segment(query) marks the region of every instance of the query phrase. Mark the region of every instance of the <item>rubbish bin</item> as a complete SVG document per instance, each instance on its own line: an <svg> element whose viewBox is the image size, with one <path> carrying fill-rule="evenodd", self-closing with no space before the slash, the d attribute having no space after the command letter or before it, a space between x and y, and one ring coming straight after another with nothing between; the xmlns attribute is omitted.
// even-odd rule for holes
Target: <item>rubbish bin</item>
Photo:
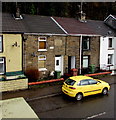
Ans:
<svg viewBox="0 0 116 120"><path fill-rule="evenodd" d="M58 79L61 77L61 71L56 71L54 72L54 76L57 80Z"/></svg>
<svg viewBox="0 0 116 120"><path fill-rule="evenodd" d="M71 76L77 76L78 70L74 68L70 70L71 72Z"/></svg>
<svg viewBox="0 0 116 120"><path fill-rule="evenodd" d="M95 73L95 65L93 64L91 65L90 66L90 71L91 73Z"/></svg>

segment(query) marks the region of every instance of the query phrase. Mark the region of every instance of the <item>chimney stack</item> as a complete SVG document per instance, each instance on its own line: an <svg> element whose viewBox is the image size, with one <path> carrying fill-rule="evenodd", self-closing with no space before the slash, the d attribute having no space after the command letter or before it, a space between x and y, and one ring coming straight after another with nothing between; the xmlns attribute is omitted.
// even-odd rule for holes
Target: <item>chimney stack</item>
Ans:
<svg viewBox="0 0 116 120"><path fill-rule="evenodd" d="M20 18L20 10L18 6L16 6L16 18Z"/></svg>
<svg viewBox="0 0 116 120"><path fill-rule="evenodd" d="M20 20L24 18L21 16L20 7L17 3L16 1L16 11L14 16L15 20Z"/></svg>

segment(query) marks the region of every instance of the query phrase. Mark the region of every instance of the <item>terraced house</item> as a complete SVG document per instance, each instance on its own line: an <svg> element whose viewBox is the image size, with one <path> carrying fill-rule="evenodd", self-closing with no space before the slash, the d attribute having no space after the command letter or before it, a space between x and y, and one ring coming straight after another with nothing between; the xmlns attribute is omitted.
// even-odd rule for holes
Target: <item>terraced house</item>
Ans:
<svg viewBox="0 0 116 120"><path fill-rule="evenodd" d="M38 77L38 79L44 78L48 78L50 75L54 75L54 71L61 71L61 75L64 75L64 73L69 73L70 69L74 68L78 69L78 74L83 74L91 72L95 72L102 68L101 65L103 60L101 56L103 55L102 51L102 47L103 43L102 43L105 33L109 30L115 33L115 31L111 28L104 24L104 21L85 20L78 20L74 18L55 17L35 15L27 15L23 14L16 17L13 15L7 13L3 13L3 28L0 41L1 41L1 68L2 74L1 78L5 78L7 81L11 81L17 76L24 77L23 71L25 74L29 70L34 68L35 72L39 70L41 74ZM26 89L28 85L27 83L27 79L24 79L26 87ZM94 71L91 71L90 67L94 66ZM9 76L13 79L8 80ZM105 56L108 53L104 53ZM114 36L114 34L111 35Z"/></svg>
<svg viewBox="0 0 116 120"><path fill-rule="evenodd" d="M25 71L32 68L36 68L37 70L41 71L42 75L41 77L47 77L51 75L54 71L61 71L61 75L68 72L73 68L77 68L78 69L80 74L89 72L88 70L89 66L94 64L97 67L99 67L100 44L100 35L96 34L96 32L85 22L83 23L73 18L65 18L55 17L32 15L23 15L24 19L22 20L28 27L28 31L25 32L23 36L25 40L24 45L25 50L24 51L24 60L23 58L24 64L24 69ZM82 29L78 29L79 26Z"/></svg>
<svg viewBox="0 0 116 120"><path fill-rule="evenodd" d="M68 68L75 68L79 69L79 73L82 74L90 72L89 70L89 66L94 65L95 67L99 67L99 63L100 47L100 36L95 30L89 23L91 23L91 21L87 20L81 21L83 20L78 20L74 18L66 18L54 17L55 21L61 26L62 26L68 35L67 45L68 64ZM71 49L75 48L76 46L78 49L74 49L74 51L71 51ZM78 46L79 47L75 44L76 43L78 43ZM68 49L70 46L72 48L70 49ZM76 58L77 59L72 59L72 58ZM75 41L75 42L72 40L76 40ZM73 47L72 44L73 42L74 44L73 43Z"/></svg>
<svg viewBox="0 0 116 120"><path fill-rule="evenodd" d="M23 55L22 36L22 28L20 31L20 28L19 21L16 21L15 18L12 17L8 14L2 14L2 30L0 36L0 83L1 89L0 91L8 91L22 89L27 89L28 87L28 80L25 75L24 75L22 70L23 66L23 60L22 62Z"/></svg>

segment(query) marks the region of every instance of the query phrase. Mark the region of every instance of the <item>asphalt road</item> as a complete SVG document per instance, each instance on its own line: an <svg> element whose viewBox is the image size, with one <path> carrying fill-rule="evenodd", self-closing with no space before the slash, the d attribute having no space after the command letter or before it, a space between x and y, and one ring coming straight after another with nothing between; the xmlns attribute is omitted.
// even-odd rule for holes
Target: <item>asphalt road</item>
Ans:
<svg viewBox="0 0 116 120"><path fill-rule="evenodd" d="M115 104L114 103L114 89L116 86L116 84L112 84L110 89L109 94L108 96L97 95L85 97L82 101L77 101L74 99L61 94L56 96L42 99L37 100L33 100L29 101L28 102L33 109L39 117L40 119L45 118L78 118L82 120L86 120L96 118L114 118L115 109L114 108Z"/></svg>

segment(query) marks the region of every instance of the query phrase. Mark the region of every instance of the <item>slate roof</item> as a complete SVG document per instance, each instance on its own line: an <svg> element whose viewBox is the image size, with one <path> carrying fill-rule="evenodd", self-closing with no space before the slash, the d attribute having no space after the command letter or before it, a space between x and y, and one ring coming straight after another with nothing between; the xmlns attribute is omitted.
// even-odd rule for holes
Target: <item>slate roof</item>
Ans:
<svg viewBox="0 0 116 120"><path fill-rule="evenodd" d="M26 31L26 29L21 20L17 21L16 19L15 21L12 15L7 13L3 13L2 16L2 32L22 32Z"/></svg>
<svg viewBox="0 0 116 120"><path fill-rule="evenodd" d="M23 19L21 20L15 20L11 14L7 13L3 13L2 16L2 31L0 32L8 32L31 33L40 33L57 34L65 34L61 28L52 20L50 16L31 15L23 15ZM67 31L68 34L79 34L94 35L111 36L116 36L116 31L105 24L104 25L104 21L92 20L85 20L88 22L81 22L78 20L74 18L57 17L53 17L58 23L58 24L62 26L63 29Z"/></svg>
<svg viewBox="0 0 116 120"><path fill-rule="evenodd" d="M22 14L23 18L22 20L15 20L12 15L7 13L3 13L2 16L2 32L15 32L30 33L42 33L57 34L64 34L64 33L53 21L49 16L45 16L33 15L23 15Z"/></svg>
<svg viewBox="0 0 116 120"><path fill-rule="evenodd" d="M104 25L104 21L92 20L86 20L86 22L80 22L79 20L72 18L56 17L53 18L60 24L58 25L61 25L68 33L69 34L82 34L91 35L95 35L110 36L116 36L116 31L112 29L105 24Z"/></svg>
<svg viewBox="0 0 116 120"><path fill-rule="evenodd" d="M116 16L115 15L111 15L111 13L104 21L106 25L107 25L112 28L116 30Z"/></svg>
<svg viewBox="0 0 116 120"><path fill-rule="evenodd" d="M104 21L93 20L89 20L88 19L87 24L93 28L91 29L94 29L97 35L98 34L104 36L116 36L116 31L105 24Z"/></svg>
<svg viewBox="0 0 116 120"><path fill-rule="evenodd" d="M67 34L96 34L96 32L90 27L92 26L90 26L85 22L81 22L78 20L74 18L70 18L58 17L54 17L55 20L69 33Z"/></svg>

